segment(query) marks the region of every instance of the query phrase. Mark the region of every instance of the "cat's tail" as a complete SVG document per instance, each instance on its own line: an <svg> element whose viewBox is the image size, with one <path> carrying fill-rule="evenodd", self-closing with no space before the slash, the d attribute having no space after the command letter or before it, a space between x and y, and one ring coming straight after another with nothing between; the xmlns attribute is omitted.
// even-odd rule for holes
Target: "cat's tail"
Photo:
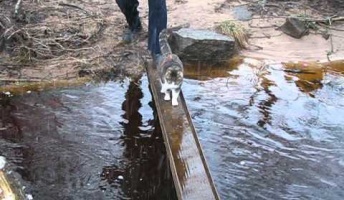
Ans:
<svg viewBox="0 0 344 200"><path fill-rule="evenodd" d="M172 54L172 51L168 42L168 33L167 29L164 29L160 32L159 37L160 48L162 55L165 55Z"/></svg>

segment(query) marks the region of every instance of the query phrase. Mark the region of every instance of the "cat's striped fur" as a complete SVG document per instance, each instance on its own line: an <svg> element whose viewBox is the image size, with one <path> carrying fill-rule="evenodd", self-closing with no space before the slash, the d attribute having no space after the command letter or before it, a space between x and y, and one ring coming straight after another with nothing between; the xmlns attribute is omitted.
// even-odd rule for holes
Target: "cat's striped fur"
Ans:
<svg viewBox="0 0 344 200"><path fill-rule="evenodd" d="M183 80L183 65L181 61L177 55L173 54L170 47L168 43L168 33L166 29L163 29L159 35L159 40L161 52L161 56L158 63L158 67L161 85L161 93L165 94L164 100L171 100L170 90L172 94L172 106L178 106L178 98Z"/></svg>

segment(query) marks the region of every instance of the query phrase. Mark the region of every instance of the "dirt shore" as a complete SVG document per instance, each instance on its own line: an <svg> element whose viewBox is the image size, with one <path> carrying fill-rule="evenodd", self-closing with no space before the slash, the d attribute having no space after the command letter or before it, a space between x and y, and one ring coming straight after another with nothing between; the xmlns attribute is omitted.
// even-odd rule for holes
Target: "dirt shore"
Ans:
<svg viewBox="0 0 344 200"><path fill-rule="evenodd" d="M144 25L144 32L134 44L126 45L121 43L121 37L125 24L125 20L115 1L93 0L65 0L60 2L45 0L36 1L26 0L22 1L20 13L14 17L15 2L8 0L1 0L0 5L1 21L0 34L7 39L0 47L0 81L2 86L27 80L34 81L75 79L81 76L92 75L122 76L136 76L144 73L144 62L150 58L146 48L148 16L148 1L140 1L139 11ZM219 23L226 20L236 20L248 30L250 47L240 52L241 56L272 60L277 62L296 61L317 61L340 60L344 59L344 21L331 22L331 26L324 24L322 28L329 35L329 39L324 39L322 32L314 31L300 39L296 39L284 34L276 28L281 26L289 16L302 16L314 19L331 19L328 17L340 17L344 16L342 5L337 0L319 1L310 1L306 0L296 1L275 0L267 1L241 0L243 1L215 0L204 1L194 0L167 0L168 8L168 28L189 23L191 28L212 29Z"/></svg>

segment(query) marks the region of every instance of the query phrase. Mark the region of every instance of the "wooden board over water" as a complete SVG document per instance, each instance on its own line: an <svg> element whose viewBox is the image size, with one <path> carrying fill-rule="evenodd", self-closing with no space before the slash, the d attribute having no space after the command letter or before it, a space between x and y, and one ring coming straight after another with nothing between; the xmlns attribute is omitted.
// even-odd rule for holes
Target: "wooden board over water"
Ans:
<svg viewBox="0 0 344 200"><path fill-rule="evenodd" d="M160 87L157 71L151 62L147 66L148 77L156 107L169 159L174 182L177 194L179 199L188 200L194 200L207 199L205 200L219 199L219 197L210 174L205 158L194 127L185 102L182 91L178 100L179 105L172 108L171 101L164 101L163 96L160 92L161 85Z"/></svg>

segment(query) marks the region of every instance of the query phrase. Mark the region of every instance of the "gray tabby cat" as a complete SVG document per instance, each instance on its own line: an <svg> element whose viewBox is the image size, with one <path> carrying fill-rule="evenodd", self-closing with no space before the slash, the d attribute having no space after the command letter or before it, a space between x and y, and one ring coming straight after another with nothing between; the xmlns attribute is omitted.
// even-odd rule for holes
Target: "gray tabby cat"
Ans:
<svg viewBox="0 0 344 200"><path fill-rule="evenodd" d="M164 100L168 101L171 100L170 90L172 94L172 105L177 107L178 103L178 97L180 93L181 87L183 80L183 65L181 61L177 55L173 54L167 40L167 30L165 29L161 31L159 36L159 40L161 51L161 55L158 61L158 67L160 79L161 87L161 93L165 94Z"/></svg>

